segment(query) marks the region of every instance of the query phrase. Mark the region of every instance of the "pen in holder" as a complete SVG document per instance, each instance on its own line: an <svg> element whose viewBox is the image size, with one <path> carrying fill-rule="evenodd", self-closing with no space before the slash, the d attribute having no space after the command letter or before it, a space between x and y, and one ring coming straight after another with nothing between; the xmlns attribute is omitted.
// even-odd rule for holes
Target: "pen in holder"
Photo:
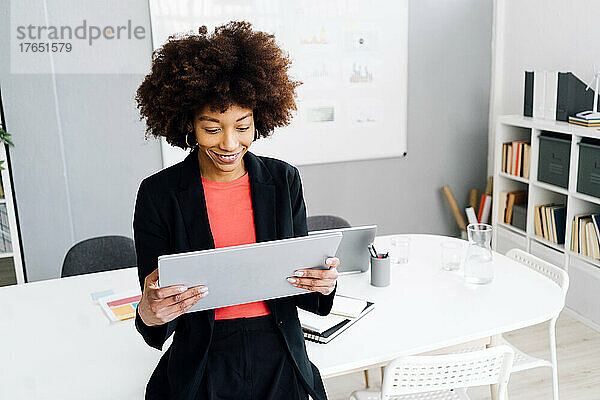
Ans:
<svg viewBox="0 0 600 400"><path fill-rule="evenodd" d="M386 254L377 253L377 257L373 257L372 254L370 258L371 262L371 285L378 287L387 287L390 283L390 257Z"/></svg>

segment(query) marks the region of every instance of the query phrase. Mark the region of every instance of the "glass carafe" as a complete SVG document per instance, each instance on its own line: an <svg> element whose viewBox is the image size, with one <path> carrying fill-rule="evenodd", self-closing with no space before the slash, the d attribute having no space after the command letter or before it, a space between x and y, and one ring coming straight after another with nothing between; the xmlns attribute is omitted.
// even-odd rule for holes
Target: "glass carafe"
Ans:
<svg viewBox="0 0 600 400"><path fill-rule="evenodd" d="M493 278L492 253L491 248L492 226L485 224L469 224L467 228L469 244L464 266L464 275L466 282L477 284L486 284L491 282Z"/></svg>

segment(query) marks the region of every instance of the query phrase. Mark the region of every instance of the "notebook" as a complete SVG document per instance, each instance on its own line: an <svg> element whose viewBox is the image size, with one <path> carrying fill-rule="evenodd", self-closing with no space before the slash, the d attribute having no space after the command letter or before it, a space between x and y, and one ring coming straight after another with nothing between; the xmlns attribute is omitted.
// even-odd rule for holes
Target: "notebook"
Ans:
<svg viewBox="0 0 600 400"><path fill-rule="evenodd" d="M311 341L318 343L328 343L360 319L374 308L374 303L366 300L366 305L356 318L350 318L343 316L334 314L330 314L326 316L321 316L308 312L304 310L298 309L298 314L305 339ZM359 298L354 300L362 301Z"/></svg>

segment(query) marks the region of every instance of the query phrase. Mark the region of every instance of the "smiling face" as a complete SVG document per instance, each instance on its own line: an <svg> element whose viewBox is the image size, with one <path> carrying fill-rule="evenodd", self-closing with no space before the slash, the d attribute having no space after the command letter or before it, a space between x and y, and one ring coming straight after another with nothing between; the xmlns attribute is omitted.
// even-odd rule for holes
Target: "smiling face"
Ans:
<svg viewBox="0 0 600 400"><path fill-rule="evenodd" d="M199 149L198 156L200 164L201 175L205 178L213 181L222 182L234 180L244 175L246 171L243 162L243 156L253 142L255 132L253 114L251 109L232 106L223 113L216 112L207 107L196 113L194 120L194 130Z"/></svg>

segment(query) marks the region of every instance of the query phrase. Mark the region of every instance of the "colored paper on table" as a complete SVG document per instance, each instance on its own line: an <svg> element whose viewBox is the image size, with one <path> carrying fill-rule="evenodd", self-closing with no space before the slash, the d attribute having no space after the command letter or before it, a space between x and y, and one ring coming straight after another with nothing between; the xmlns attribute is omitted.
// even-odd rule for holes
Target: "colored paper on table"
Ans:
<svg viewBox="0 0 600 400"><path fill-rule="evenodd" d="M93 302L98 303L102 298L114 295L114 291L111 289L95 292L90 295Z"/></svg>
<svg viewBox="0 0 600 400"><path fill-rule="evenodd" d="M133 293L119 294L106 297L99 300L99 303L104 311L111 321L121 321L136 317L135 316L137 306L141 298L140 292L131 292Z"/></svg>

